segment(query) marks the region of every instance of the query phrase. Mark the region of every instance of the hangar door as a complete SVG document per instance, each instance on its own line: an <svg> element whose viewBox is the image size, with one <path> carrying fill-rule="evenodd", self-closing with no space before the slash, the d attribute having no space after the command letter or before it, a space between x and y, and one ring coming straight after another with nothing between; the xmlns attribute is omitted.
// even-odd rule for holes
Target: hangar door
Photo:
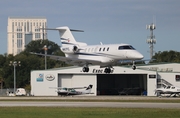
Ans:
<svg viewBox="0 0 180 118"><path fill-rule="evenodd" d="M140 95L145 94L145 93L147 89L147 74L97 74L97 94L100 95Z"/></svg>

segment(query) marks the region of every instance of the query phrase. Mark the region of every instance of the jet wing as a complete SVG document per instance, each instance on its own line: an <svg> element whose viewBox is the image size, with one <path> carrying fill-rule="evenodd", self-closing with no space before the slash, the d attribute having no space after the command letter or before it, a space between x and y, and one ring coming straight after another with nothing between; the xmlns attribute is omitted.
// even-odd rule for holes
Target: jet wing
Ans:
<svg viewBox="0 0 180 118"><path fill-rule="evenodd" d="M46 55L45 54L37 53L32 53L31 51L31 54L40 55L41 56L47 56L51 58L51 59L63 61L67 61L67 58L63 56L50 55L46 54Z"/></svg>
<svg viewBox="0 0 180 118"><path fill-rule="evenodd" d="M65 62L69 64L81 66L84 66L86 64L93 64L91 65L95 64L99 64L101 62L98 60L84 59L75 58L69 57L60 56L54 55L50 55L46 54L48 55L37 53L30 53L33 54L42 56L46 56L52 58L50 59L59 60Z"/></svg>
<svg viewBox="0 0 180 118"><path fill-rule="evenodd" d="M69 90L74 89L83 89L88 87L76 87L72 88L64 87L50 87L48 88L59 89L64 89L65 88Z"/></svg>

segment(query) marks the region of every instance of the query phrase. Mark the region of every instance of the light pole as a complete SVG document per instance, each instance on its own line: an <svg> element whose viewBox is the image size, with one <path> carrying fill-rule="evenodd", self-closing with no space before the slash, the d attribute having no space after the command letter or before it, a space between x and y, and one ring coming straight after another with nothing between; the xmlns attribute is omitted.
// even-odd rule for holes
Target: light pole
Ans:
<svg viewBox="0 0 180 118"><path fill-rule="evenodd" d="M47 63L46 65L47 61L46 63L47 58L46 60L47 51L48 49L46 45L45 44L43 48L45 52L45 71L47 68Z"/></svg>
<svg viewBox="0 0 180 118"><path fill-rule="evenodd" d="M10 61L9 66L14 66L14 93L15 95L16 87L16 66L21 66L21 62L20 61L16 62L18 61Z"/></svg>

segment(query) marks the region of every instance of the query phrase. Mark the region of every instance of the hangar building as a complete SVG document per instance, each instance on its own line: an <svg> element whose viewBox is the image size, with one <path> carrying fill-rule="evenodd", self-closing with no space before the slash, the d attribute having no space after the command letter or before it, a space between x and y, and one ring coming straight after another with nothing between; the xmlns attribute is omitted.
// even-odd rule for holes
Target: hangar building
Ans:
<svg viewBox="0 0 180 118"><path fill-rule="evenodd" d="M99 66L90 66L90 69L88 73L86 73L82 72L82 67L76 67L74 66L54 69L44 70L37 70L31 71L31 95L38 96L58 96L57 89L53 89L49 87L70 87L68 88L77 87L82 87L87 86L90 84L94 85L91 92L94 94L87 94L92 96L103 95L139 95L156 96L154 92L155 89L163 86L172 85L180 87L180 64L176 63L172 63L168 64L160 64L139 66L138 65L136 70L132 70L132 68L130 67L114 66L113 69L114 67L113 73L109 74L105 74L104 72L104 68L99 68Z"/></svg>

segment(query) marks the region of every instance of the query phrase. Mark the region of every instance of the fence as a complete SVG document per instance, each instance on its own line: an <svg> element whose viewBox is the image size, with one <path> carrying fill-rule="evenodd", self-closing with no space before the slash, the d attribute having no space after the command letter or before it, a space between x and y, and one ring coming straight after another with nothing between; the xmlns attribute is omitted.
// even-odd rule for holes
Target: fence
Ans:
<svg viewBox="0 0 180 118"><path fill-rule="evenodd" d="M0 89L0 96L13 96L14 94L14 89L13 88L11 89ZM30 93L30 92L26 90L26 93L29 97Z"/></svg>

